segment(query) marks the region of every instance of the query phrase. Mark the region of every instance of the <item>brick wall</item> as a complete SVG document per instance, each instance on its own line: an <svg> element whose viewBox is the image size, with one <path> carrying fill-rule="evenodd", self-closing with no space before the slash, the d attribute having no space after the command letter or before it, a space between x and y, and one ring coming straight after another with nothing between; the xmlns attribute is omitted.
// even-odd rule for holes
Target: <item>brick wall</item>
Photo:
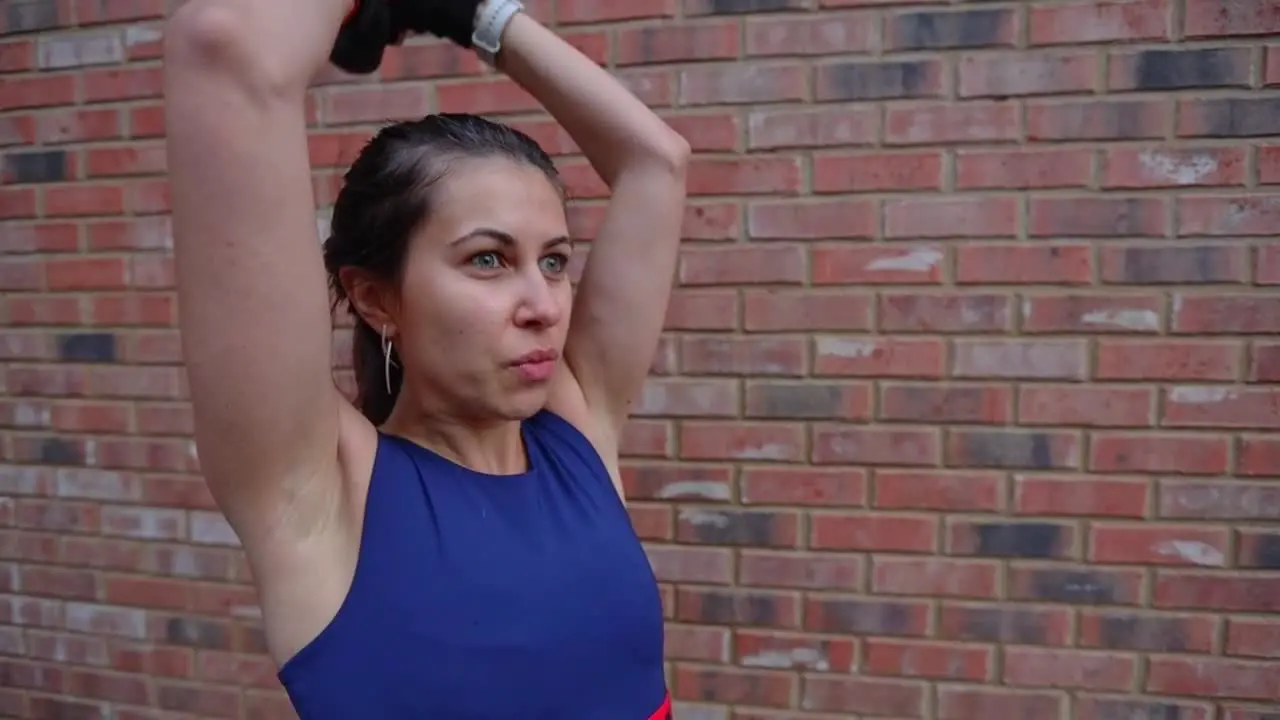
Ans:
<svg viewBox="0 0 1280 720"><path fill-rule="evenodd" d="M1263 34L1280 32L1280 13L1266 0L943 2L748 0L540 0L533 8L670 118L700 153L691 170L686 250L663 344L627 442L627 484L669 606L672 679L681 720L790 720L828 718L1261 720L1280 697L1280 438L1280 247L1272 241L1280 211L1280 55ZM9 0L0 16L0 291L0 716L51 719L288 718L264 655L245 564L198 478L175 329L158 54L165 0ZM573 227L586 236L598 218L601 185L526 95L446 45L423 41L391 54L378 85L328 76L309 107L319 204L329 203L342 169L379 119L464 109L512 118L560 157L576 193ZM341 330L334 357L346 362Z"/></svg>

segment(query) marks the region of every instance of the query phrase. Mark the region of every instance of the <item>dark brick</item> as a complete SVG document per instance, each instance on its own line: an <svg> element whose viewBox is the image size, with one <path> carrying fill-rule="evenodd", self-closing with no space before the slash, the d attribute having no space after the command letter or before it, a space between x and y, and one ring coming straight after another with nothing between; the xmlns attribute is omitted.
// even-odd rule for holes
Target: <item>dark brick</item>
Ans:
<svg viewBox="0 0 1280 720"><path fill-rule="evenodd" d="M175 617L169 619L165 624L165 639L169 644L209 649L230 649L229 636L225 625L216 621L190 617Z"/></svg>
<svg viewBox="0 0 1280 720"><path fill-rule="evenodd" d="M65 150L50 150L48 151L18 152L7 154L4 159L3 173L0 173L0 177L6 184L43 183L59 182L67 179L67 158Z"/></svg>
<svg viewBox="0 0 1280 720"><path fill-rule="evenodd" d="M1268 569L1280 569L1280 534L1272 534L1270 535L1261 535L1254 538L1250 555L1243 564L1253 568Z"/></svg>
<svg viewBox="0 0 1280 720"><path fill-rule="evenodd" d="M72 362L114 362L117 357L117 347L116 336L112 333L102 333L91 332L87 333L64 334L57 337L58 355L62 360Z"/></svg>
<svg viewBox="0 0 1280 720"><path fill-rule="evenodd" d="M807 629L811 631L896 636L921 635L924 616L919 607L908 604L889 601L852 599L828 600L812 599L806 613Z"/></svg>
<svg viewBox="0 0 1280 720"><path fill-rule="evenodd" d="M948 446L948 462L957 466L973 467L1046 469L1071 467L1070 456L1074 454L1074 444L1069 444L1062 439L1069 436L1052 435L1047 433L1001 431L997 430L967 430L955 432L951 437Z"/></svg>
<svg viewBox="0 0 1280 720"><path fill-rule="evenodd" d="M1113 72L1113 89L1129 89L1145 91L1219 87L1247 87L1249 83L1249 51L1245 48L1227 49L1161 50L1146 50L1125 59ZM1130 76L1127 81L1116 74L1126 70Z"/></svg>
<svg viewBox="0 0 1280 720"><path fill-rule="evenodd" d="M794 623L793 613L782 606L788 601L782 597L765 593L720 591L682 592L679 602L681 619L688 621L724 625L738 624L756 627L791 627Z"/></svg>
<svg viewBox="0 0 1280 720"><path fill-rule="evenodd" d="M1280 98L1229 98L1205 100L1185 100L1179 111L1178 135L1185 137L1256 137L1280 134Z"/></svg>
<svg viewBox="0 0 1280 720"><path fill-rule="evenodd" d="M682 515L677 537L679 541L738 546L768 546L783 547L796 546L798 539L798 520L794 514L783 512L749 511L692 510Z"/></svg>
<svg viewBox="0 0 1280 720"><path fill-rule="evenodd" d="M42 462L55 465L77 465L82 464L84 460L80 445L74 441L58 437L46 437L41 440L39 447L39 457Z"/></svg>
<svg viewBox="0 0 1280 720"><path fill-rule="evenodd" d="M29 713L25 716L37 720L102 720L113 716L106 703L98 703L86 701L82 702L74 700L32 696L29 701Z"/></svg>
<svg viewBox="0 0 1280 720"><path fill-rule="evenodd" d="M972 554L991 557L1052 558L1061 556L1061 548L1065 543L1063 526L1050 523L1032 523L978 523L971 526L977 542Z"/></svg>
<svg viewBox="0 0 1280 720"><path fill-rule="evenodd" d="M872 100L879 99L938 97L940 93L940 70L936 63L929 61L904 61L881 63L843 63L827 65L818 70L817 99L823 101Z"/></svg>
<svg viewBox="0 0 1280 720"><path fill-rule="evenodd" d="M1010 10L978 10L963 12L924 12L904 14L891 18L888 24L888 33L893 48L907 50L970 48L1010 44L1013 14Z"/></svg>
<svg viewBox="0 0 1280 720"><path fill-rule="evenodd" d="M805 0L688 0L686 7L686 15L740 15L805 9Z"/></svg>
<svg viewBox="0 0 1280 720"><path fill-rule="evenodd" d="M1078 711L1074 717L1091 720L1204 720L1211 715L1206 715L1202 708L1191 704L1177 704L1166 701L1150 701L1113 698L1086 697L1078 699Z"/></svg>
<svg viewBox="0 0 1280 720"><path fill-rule="evenodd" d="M1124 613L1111 613L1098 618L1100 647L1115 649L1124 649L1154 652L1184 652L1189 650L1186 630L1181 621L1177 619L1146 616Z"/></svg>
<svg viewBox="0 0 1280 720"><path fill-rule="evenodd" d="M948 639L975 641L1040 645L1049 644L1050 638L1043 613L1029 609L984 607L980 608L949 608L944 611L957 626L947 633Z"/></svg>
<svg viewBox="0 0 1280 720"><path fill-rule="evenodd" d="M37 31L52 28L58 25L58 15L57 0L8 0L5 16L6 26L2 29L6 33L16 33Z"/></svg>
<svg viewBox="0 0 1280 720"><path fill-rule="evenodd" d="M1221 246L1164 246L1160 247L1145 247L1109 248L1104 250L1103 281L1147 284L1235 283L1244 281L1246 269L1240 249Z"/></svg>
<svg viewBox="0 0 1280 720"><path fill-rule="evenodd" d="M751 388L746 415L752 417L813 419L836 419L846 415L843 411L846 407L846 389L840 385L808 383L760 383Z"/></svg>
<svg viewBox="0 0 1280 720"><path fill-rule="evenodd" d="M1027 109L1028 138L1034 140L1128 140L1164 137L1170 114L1170 105L1162 100L1135 100L1113 101L1089 100L1031 105Z"/></svg>
<svg viewBox="0 0 1280 720"><path fill-rule="evenodd" d="M1099 605L1108 605L1129 602L1124 589L1117 583L1115 578L1103 574L1086 571L1050 569L1037 569L1029 571L1030 582L1025 599L1072 604Z"/></svg>

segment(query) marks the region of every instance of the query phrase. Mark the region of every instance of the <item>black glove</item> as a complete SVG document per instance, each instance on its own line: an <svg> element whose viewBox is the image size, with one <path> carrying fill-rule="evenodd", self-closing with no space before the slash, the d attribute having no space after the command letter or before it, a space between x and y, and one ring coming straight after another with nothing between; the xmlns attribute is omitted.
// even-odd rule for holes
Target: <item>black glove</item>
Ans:
<svg viewBox="0 0 1280 720"><path fill-rule="evenodd" d="M354 12L343 22L330 55L330 61L339 68L354 74L370 74L379 67L386 47L397 43L407 33L428 33L453 42L463 48L471 48L477 9L482 0L358 0Z"/></svg>
<svg viewBox="0 0 1280 720"><path fill-rule="evenodd" d="M463 48L471 49L477 9L482 0L386 0L389 4L393 25L417 33L426 33L449 40Z"/></svg>
<svg viewBox="0 0 1280 720"><path fill-rule="evenodd" d="M330 61L344 71L355 74L370 74L380 66L386 47L398 39L399 33L394 25L392 12L385 0L356 0L357 6L342 24L330 54Z"/></svg>

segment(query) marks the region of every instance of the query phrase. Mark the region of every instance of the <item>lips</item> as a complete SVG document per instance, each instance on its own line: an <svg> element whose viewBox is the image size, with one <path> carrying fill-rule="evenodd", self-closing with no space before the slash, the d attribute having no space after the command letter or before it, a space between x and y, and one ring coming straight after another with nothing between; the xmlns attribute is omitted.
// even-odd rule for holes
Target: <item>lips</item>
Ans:
<svg viewBox="0 0 1280 720"><path fill-rule="evenodd" d="M558 354L555 350L549 349L541 349L527 353L516 360L513 364L517 366L539 364L553 362L558 358Z"/></svg>
<svg viewBox="0 0 1280 720"><path fill-rule="evenodd" d="M530 352L522 356L513 363L513 369L523 380L533 383L543 382L551 378L555 370L558 351L543 349Z"/></svg>

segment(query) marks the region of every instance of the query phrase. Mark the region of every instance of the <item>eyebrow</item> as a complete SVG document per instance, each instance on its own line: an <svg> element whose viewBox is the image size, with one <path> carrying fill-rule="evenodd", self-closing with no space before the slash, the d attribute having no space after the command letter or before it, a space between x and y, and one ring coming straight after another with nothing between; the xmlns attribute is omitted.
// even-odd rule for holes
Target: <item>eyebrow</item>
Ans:
<svg viewBox="0 0 1280 720"><path fill-rule="evenodd" d="M451 245L458 245L478 237L486 237L496 241L505 246L514 246L518 244L517 240L511 234L495 229L482 227L471 231L452 241ZM544 248L565 244L573 245L572 238L561 234L544 242Z"/></svg>

